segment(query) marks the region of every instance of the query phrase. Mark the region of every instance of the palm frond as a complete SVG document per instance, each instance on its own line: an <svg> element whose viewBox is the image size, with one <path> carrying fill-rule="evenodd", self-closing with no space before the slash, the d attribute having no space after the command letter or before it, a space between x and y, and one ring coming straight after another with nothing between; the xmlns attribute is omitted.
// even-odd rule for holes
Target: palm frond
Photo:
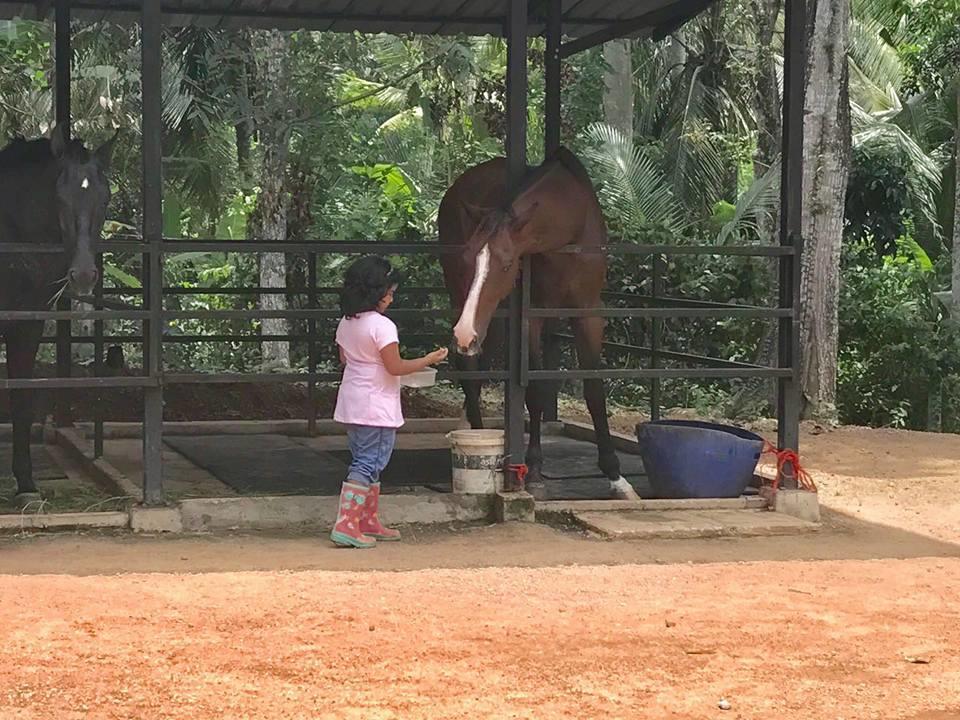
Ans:
<svg viewBox="0 0 960 720"><path fill-rule="evenodd" d="M940 230L936 201L941 185L941 169L939 163L922 149L917 141L898 126L889 122L876 121L860 109L856 111L857 123L852 138L853 147L875 146L883 148L884 152L900 155L909 169L906 174L906 180L915 209L939 238Z"/></svg>
<svg viewBox="0 0 960 720"><path fill-rule="evenodd" d="M860 19L852 17L849 23L849 36L848 55L863 75L884 92L891 88L898 91L904 79L904 67L896 48L889 44L884 38L884 28L879 22L871 18Z"/></svg>
<svg viewBox="0 0 960 720"><path fill-rule="evenodd" d="M676 200L669 182L660 169L657 162L646 153L642 147L636 147L618 128L602 123L597 123L587 127L586 136L590 143L584 152L585 158L595 164L600 181L599 195L609 209L619 217L627 231L639 229L649 224L658 225L678 233L682 230L684 213L681 204Z"/></svg>
<svg viewBox="0 0 960 720"><path fill-rule="evenodd" d="M389 111L398 112L407 108L407 92L403 89L386 85L361 78L351 73L343 73L336 79L335 96L338 103L350 103L349 107L379 111ZM363 98L353 102L349 102L355 98Z"/></svg>
<svg viewBox="0 0 960 720"><path fill-rule="evenodd" d="M780 158L778 157L761 177L754 180L745 192L741 194L736 203L733 216L721 229L715 241L719 244L725 244L731 240L744 241L748 234L759 235L761 219L771 220L778 212L780 201L779 193L780 187Z"/></svg>

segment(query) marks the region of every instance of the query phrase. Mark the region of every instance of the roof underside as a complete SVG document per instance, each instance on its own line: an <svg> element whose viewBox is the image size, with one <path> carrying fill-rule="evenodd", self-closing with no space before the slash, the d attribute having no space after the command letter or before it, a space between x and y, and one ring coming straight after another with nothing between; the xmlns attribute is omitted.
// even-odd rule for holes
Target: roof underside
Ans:
<svg viewBox="0 0 960 720"><path fill-rule="evenodd" d="M319 30L324 31L440 35L502 35L510 0L161 0L165 22L174 26L193 25L222 28L242 27ZM567 37L585 37L596 33L601 41L600 30L608 37L612 28L623 28L619 34L635 37L658 36L671 31L709 5L711 0L562 0L563 34ZM73 18L87 21L137 22L140 15L140 2L136 0L76 0L71 3ZM30 2L0 0L0 18L40 19L52 16L51 0ZM547 8L546 0L528 0L530 11L530 34L537 35L544 32Z"/></svg>

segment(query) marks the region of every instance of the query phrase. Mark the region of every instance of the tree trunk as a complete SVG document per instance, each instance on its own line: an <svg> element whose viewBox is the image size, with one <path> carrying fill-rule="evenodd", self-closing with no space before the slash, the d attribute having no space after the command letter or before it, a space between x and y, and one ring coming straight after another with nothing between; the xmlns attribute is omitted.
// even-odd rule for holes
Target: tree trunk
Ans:
<svg viewBox="0 0 960 720"><path fill-rule="evenodd" d="M251 238L266 241L284 241L287 237L287 216L289 201L284 185L291 127L291 110L296 104L290 94L290 65L289 36L277 30L253 32L250 38L257 64L256 79L261 92L262 104L255 112L260 146L259 183L261 190L248 227ZM282 288L286 286L286 259L283 253L262 253L259 258L259 283L262 288ZM290 367L289 342L272 340L261 343L263 367ZM287 335L289 324L285 318L264 318L261 324L261 332L265 335ZM287 306L285 294L260 295L259 306L261 310L285 310Z"/></svg>
<svg viewBox="0 0 960 720"><path fill-rule="evenodd" d="M603 47L604 59L609 68L605 74L604 82L603 105L605 121L618 129L630 140L633 136L634 96L631 55L631 43L629 39L606 42Z"/></svg>
<svg viewBox="0 0 960 720"><path fill-rule="evenodd" d="M847 43L850 0L812 0L808 18L809 55L807 65L803 159L804 163L802 229L805 245L802 261L800 327L802 414L804 418L832 421L836 418L836 398L838 335L839 272L845 197L851 153L851 134L848 89Z"/></svg>
<svg viewBox="0 0 960 720"><path fill-rule="evenodd" d="M952 280L951 284L952 296L952 306L951 315L953 320L960 322L960 80L956 84L956 103L957 125L955 129L954 166L954 198L952 240Z"/></svg>
<svg viewBox="0 0 960 720"><path fill-rule="evenodd" d="M776 63L777 56L772 44L782 4L781 0L752 0L750 7L753 25L755 29L757 50L752 105L758 121L757 134L757 147L753 158L754 176L757 180L765 174L780 155L782 135L782 110ZM745 380L732 400L728 411L736 418L745 412L766 414L776 406L777 381L756 378ZM754 358L756 365L775 366L779 324L775 321L767 321ZM770 246L778 242L779 228L779 210L770 217L759 217L757 231L761 242ZM778 282L778 262L772 260L767 262L767 282L765 299L766 305L775 305L775 294Z"/></svg>

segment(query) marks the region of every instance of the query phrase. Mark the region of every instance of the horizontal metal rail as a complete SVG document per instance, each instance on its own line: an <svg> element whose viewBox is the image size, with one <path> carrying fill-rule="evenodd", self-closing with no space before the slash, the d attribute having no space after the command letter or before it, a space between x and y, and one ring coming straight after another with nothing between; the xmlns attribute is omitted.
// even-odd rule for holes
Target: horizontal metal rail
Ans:
<svg viewBox="0 0 960 720"><path fill-rule="evenodd" d="M792 377L792 370L788 368L758 367L749 368L668 368L622 369L574 370L530 370L528 376L530 380L565 380L588 379L700 379L704 378L723 379L732 379L752 377Z"/></svg>
<svg viewBox="0 0 960 720"><path fill-rule="evenodd" d="M215 373L166 373L162 377L154 378L143 376L63 378L0 379L0 390L19 389L67 389L137 387L153 387L178 384L246 384L334 382L341 378L341 373L279 373L275 374ZM608 369L530 370L528 376L531 381L546 380L620 379L627 380L672 379L733 379L754 377L769 378L792 377L791 368L758 367L739 368L716 367L702 368ZM472 380L499 381L509 379L506 371L441 371L436 376L441 380Z"/></svg>
<svg viewBox="0 0 960 720"><path fill-rule="evenodd" d="M84 377L12 379L0 378L0 390L36 389L73 389L96 388L147 387L156 387L160 385L160 379L146 376L119 376L117 377Z"/></svg>
<svg viewBox="0 0 960 720"><path fill-rule="evenodd" d="M78 311L57 310L57 311L0 310L0 321L26 321L49 320L143 320L151 318L151 312L147 310L100 310Z"/></svg>
<svg viewBox="0 0 960 720"><path fill-rule="evenodd" d="M257 253L267 252L345 254L373 253L387 255L424 254L455 254L463 251L462 246L431 241L421 242L337 241L284 241L197 239L178 239L165 238L157 248L162 254L194 252ZM773 257L793 256L796 252L792 246L774 245L667 245L615 242L591 247L568 245L550 252L568 254L643 255L655 254L671 256L690 255ZM113 239L94 242L94 250L104 252L127 252L145 254L153 252L151 245L143 242ZM63 246L23 243L0 243L0 253L63 253Z"/></svg>
<svg viewBox="0 0 960 720"><path fill-rule="evenodd" d="M602 346L634 355L655 355L660 358L689 362L697 362L708 366L719 367L744 368L755 368L760 366L749 363L675 351L659 350L655 351L651 348L612 341L604 341ZM556 337L569 341L574 341L574 336L557 332Z"/></svg>
<svg viewBox="0 0 960 720"><path fill-rule="evenodd" d="M314 373L242 373L168 373L163 374L163 384L232 384L287 383L326 382L335 382L341 380L342 374L338 372ZM439 370L436 378L442 380L507 380L509 374L505 371L455 371Z"/></svg>
<svg viewBox="0 0 960 720"><path fill-rule="evenodd" d="M720 308L716 307L670 308L611 308L607 307L589 308L530 308L529 317L544 318L568 318L591 317L626 318L644 317L657 318L770 318L793 317L793 311L788 308L767 308L736 306L727 306Z"/></svg>
<svg viewBox="0 0 960 720"><path fill-rule="evenodd" d="M312 292L323 295L338 295L342 288L321 286L313 289L306 287L301 288L251 287L228 287L220 288L167 286L163 288L163 294L169 296L214 295L245 295L286 294L295 296L306 295ZM403 287L403 295L422 295L445 294L449 291L443 287ZM103 289L104 295L120 295L143 296L143 288L123 288L107 287Z"/></svg>

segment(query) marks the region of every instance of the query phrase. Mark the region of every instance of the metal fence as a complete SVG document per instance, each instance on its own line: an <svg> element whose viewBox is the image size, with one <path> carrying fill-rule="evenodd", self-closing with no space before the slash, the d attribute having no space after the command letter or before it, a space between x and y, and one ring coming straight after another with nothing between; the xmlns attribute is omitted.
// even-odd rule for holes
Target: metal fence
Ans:
<svg viewBox="0 0 960 720"><path fill-rule="evenodd" d="M159 447L162 440L162 390L167 385L201 383L306 383L309 395L308 423L311 432L316 429L316 383L339 380L339 372L319 372L317 345L330 334L318 331L318 320L338 319L339 310L319 307L319 296L336 293L336 288L317 286L317 263L320 256L374 253L387 256L432 255L460 251L457 247L431 242L290 242L164 239L152 245L135 240L111 240L97 243L98 262L102 265L104 252L141 254L143 290L104 288L101 271L92 310L0 311L0 320L95 320L93 336L67 337L67 343L94 343L94 377L66 377L61 363L58 378L0 379L0 389L142 388L154 391L154 402L145 402L144 424L147 446ZM614 243L591 251L614 255L649 256L653 294L606 293L608 299L644 303L642 307L605 307L593 309L532 307L528 282L521 282L520 385L539 380L621 379L651 382L651 416L659 416L661 379L793 378L795 369L789 364L772 367L663 349L662 324L666 319L687 318L765 319L793 323L793 307L761 307L664 296L663 291L666 258L678 255L768 257L781 263L780 278L793 276L788 266L795 260L792 246L649 245ZM181 252L284 253L307 255L307 285L295 291L306 295L308 308L280 310L240 309L225 310L169 310L163 306L164 298L198 293L235 295L290 292L285 288L191 288L161 287L163 256ZM651 320L650 347L607 342L607 346L623 352L650 357L648 367L609 369L531 369L528 327L530 318L571 318L589 316L613 318L645 318ZM169 371L163 363L163 346L172 343L244 341L261 342L268 339L307 342L307 372L269 373L212 373ZM169 321L191 319L218 320L253 320L267 318L306 319L307 332L267 336L224 333L166 336L162 330ZM105 376L103 350L106 342L139 343L144 351L140 375ZM510 367L505 370L473 371L442 370L437 378L447 380L473 379L509 382ZM439 308L415 309L395 309L390 313L402 326L404 319L430 317L442 312L454 319L455 310ZM142 322L143 331L137 334L105 335L104 320L130 320ZM145 476L145 496L161 502L164 494L158 478ZM0 254L38 252L38 247L0 243ZM103 419L98 413L95 422L95 453L103 453ZM109 298L109 294L140 295L142 304L133 307ZM440 288L414 288L415 294L430 295L446 292ZM662 367L666 359L699 367ZM510 309L500 308L494 317L509 318ZM570 246L560 252L583 253L584 249ZM48 342L63 342L63 336L44 338ZM524 271L529 273L529 258L525 258ZM46 247L43 252L55 252L60 248Z"/></svg>

